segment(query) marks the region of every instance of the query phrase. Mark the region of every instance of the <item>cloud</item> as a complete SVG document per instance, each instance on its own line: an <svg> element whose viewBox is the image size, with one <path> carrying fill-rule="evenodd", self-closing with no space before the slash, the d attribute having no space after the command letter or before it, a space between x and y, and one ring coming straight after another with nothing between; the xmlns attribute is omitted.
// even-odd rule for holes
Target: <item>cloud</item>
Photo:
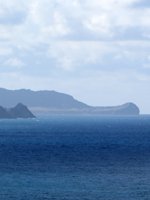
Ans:
<svg viewBox="0 0 150 200"><path fill-rule="evenodd" d="M30 50L38 44L50 46L52 42L73 41L100 41L109 40L113 41L118 40L132 40L136 39L143 40L148 39L150 34L149 22L150 12L150 8L144 8L133 6L142 1L138 0L100 0L102 1L94 0L93 1L87 0L82 1L76 0L71 1L69 0L32 0L22 1L12 0L11 2L7 0L5 1L0 0L0 41L6 41L12 47L18 48L22 50ZM65 59L68 64L69 59Z"/></svg>
<svg viewBox="0 0 150 200"><path fill-rule="evenodd" d="M129 68L130 69L139 70L143 69L143 65L148 62L149 51L150 47L150 43L141 41L106 41L103 42L99 41L64 41L60 42L52 43L48 51L48 56L50 60L53 60L53 65L58 68L71 71L76 72L80 71L80 73L84 73L88 69L95 71L103 70L107 71L112 70L118 70L123 68L125 69Z"/></svg>
<svg viewBox="0 0 150 200"><path fill-rule="evenodd" d="M114 50L109 44L101 42L90 42L92 41L87 42L83 41L84 42L70 41L61 41L63 42L58 42L52 43L48 51L48 55L49 57L54 59L56 63L56 66L65 70L74 70L83 69L91 66L92 67L93 65L102 63L102 60L105 55L113 52Z"/></svg>
<svg viewBox="0 0 150 200"><path fill-rule="evenodd" d="M13 25L23 23L23 21L25 18L25 9L26 5L24 4L22 0L18 2L17 0L11 0L13 1L6 0L4 1L0 0L0 24L3 24L7 26L8 25Z"/></svg>
<svg viewBox="0 0 150 200"><path fill-rule="evenodd" d="M149 63L150 41L149 43L150 33L150 7L145 0L72 0L18 0L0 0L0 73L1 83L3 86L17 88L19 79L19 87L27 87L40 88L55 89L69 93L73 90L73 94L81 99L89 99L88 102L92 101L94 105L98 103L94 99L102 100L102 103L109 103L110 95L115 94L112 100L114 104L120 102L116 102L116 97L120 92L120 101L126 101L131 95L133 100L142 101L142 97L147 98L146 94L148 90L146 84L150 84L149 77L150 72ZM103 94L107 92L103 97L94 98L97 96L97 91L101 91ZM138 92L132 91L139 88L140 94L138 97ZM93 94L84 97L85 93ZM124 92L121 91L121 87Z"/></svg>
<svg viewBox="0 0 150 200"><path fill-rule="evenodd" d="M12 52L13 52L11 47L3 46L1 46L0 49L0 56L7 56L12 54Z"/></svg>
<svg viewBox="0 0 150 200"><path fill-rule="evenodd" d="M9 67L13 67L18 69L22 68L25 64L22 60L16 57L11 57L13 58L9 58L9 59L5 61L3 65Z"/></svg>
<svg viewBox="0 0 150 200"><path fill-rule="evenodd" d="M1 29L10 34L8 37L11 41L11 43L14 39L16 43L21 41L17 40L16 36L21 35L25 41L27 41L29 45L34 45L34 41L36 42L49 43L51 40L56 39L74 40L74 38L85 38L89 40L115 39L122 36L128 38L129 36L126 30L132 30L137 28L141 29L140 38L145 38L145 36L149 34L149 26L150 8L139 8L134 7L134 4L139 2L139 0L104 0L99 1L97 0L90 1L88 0L82 1L75 0L71 1L67 0L51 0L53 1L44 0L18 1L14 0L10 1L1 1L0 2L1 7L0 12L0 17ZM13 23L15 26L12 27ZM23 37L25 34L26 38ZM12 31L9 33L10 29ZM126 37L124 33L126 33Z"/></svg>

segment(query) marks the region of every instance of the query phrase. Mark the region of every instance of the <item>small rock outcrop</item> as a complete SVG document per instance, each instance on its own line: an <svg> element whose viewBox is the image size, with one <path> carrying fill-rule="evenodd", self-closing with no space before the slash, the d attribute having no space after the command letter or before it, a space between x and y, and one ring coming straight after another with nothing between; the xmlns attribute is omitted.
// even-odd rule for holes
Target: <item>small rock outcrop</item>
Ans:
<svg viewBox="0 0 150 200"><path fill-rule="evenodd" d="M0 119L10 119L25 118L23 119L28 118L35 118L35 117L31 111L24 105L21 103L18 104L14 107L9 109L3 108L4 107L0 106Z"/></svg>

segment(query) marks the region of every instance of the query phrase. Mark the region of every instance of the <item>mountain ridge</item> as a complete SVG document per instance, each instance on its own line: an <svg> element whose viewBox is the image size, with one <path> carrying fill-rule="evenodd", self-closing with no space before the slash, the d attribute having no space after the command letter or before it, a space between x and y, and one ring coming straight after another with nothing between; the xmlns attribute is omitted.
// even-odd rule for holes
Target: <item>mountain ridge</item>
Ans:
<svg viewBox="0 0 150 200"><path fill-rule="evenodd" d="M92 114L121 115L137 115L141 112L140 111L137 105L131 102L123 104L124 105L114 106L104 106L106 107L98 106L91 106L77 100L72 96L67 94L54 91L44 90L34 91L29 89L9 90L4 88L0 88L0 104L4 107L12 107L15 105L19 102L28 106L32 112L36 113L83 113Z"/></svg>

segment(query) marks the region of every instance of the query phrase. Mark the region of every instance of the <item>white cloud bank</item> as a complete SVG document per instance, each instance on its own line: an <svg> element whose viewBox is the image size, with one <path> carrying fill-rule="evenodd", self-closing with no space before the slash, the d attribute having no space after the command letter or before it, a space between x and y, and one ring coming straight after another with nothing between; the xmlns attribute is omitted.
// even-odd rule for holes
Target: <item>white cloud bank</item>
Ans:
<svg viewBox="0 0 150 200"><path fill-rule="evenodd" d="M129 100L137 102L140 106L144 105L144 100L150 101L150 97L147 96L148 92L148 86L150 83L150 61L149 57L150 47L150 7L146 6L144 0L53 0L4 0L0 0L0 70L1 86L10 88L25 87L29 87L35 89L56 89L62 91L71 93L89 103L98 104L117 104ZM148 103L143 107L143 112L149 112ZM96 92L99 91L99 96Z"/></svg>

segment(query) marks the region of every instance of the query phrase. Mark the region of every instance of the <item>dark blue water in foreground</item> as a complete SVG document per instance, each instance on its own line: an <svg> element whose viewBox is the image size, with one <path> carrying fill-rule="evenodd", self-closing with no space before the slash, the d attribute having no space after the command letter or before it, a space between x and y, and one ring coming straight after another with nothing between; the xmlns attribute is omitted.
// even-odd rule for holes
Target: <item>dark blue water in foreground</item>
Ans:
<svg viewBox="0 0 150 200"><path fill-rule="evenodd" d="M51 117L35 120L0 120L0 200L90 200L150 200L150 116L130 117L109 117L87 116L49 116Z"/></svg>

